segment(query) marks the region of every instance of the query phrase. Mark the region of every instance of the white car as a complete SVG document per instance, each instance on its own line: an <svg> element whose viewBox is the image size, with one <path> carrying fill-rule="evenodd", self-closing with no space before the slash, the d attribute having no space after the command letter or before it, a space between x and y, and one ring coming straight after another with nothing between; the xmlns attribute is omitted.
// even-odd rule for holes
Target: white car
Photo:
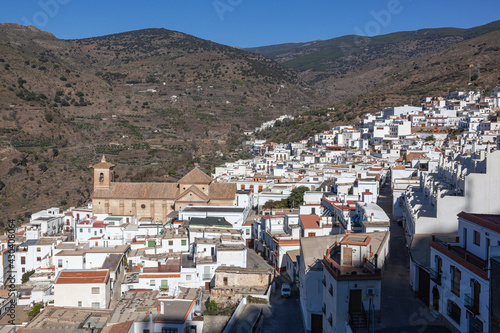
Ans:
<svg viewBox="0 0 500 333"><path fill-rule="evenodd" d="M286 283L283 283L281 287L281 296L284 297L290 297L291 295L291 288L290 284Z"/></svg>

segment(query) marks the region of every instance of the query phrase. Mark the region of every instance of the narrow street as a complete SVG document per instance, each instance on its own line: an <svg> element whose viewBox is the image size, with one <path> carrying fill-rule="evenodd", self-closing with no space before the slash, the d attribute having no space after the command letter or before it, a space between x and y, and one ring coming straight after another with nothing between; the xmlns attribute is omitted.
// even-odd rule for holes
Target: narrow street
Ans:
<svg viewBox="0 0 500 333"><path fill-rule="evenodd" d="M389 256L382 274L382 293L380 317L381 320L378 326L377 332L451 332L446 328L430 312L427 306L413 295L410 289L409 280L409 257L403 230L392 217L392 194L388 181L381 189L379 198L377 204L384 209L387 215L391 218L389 252Z"/></svg>
<svg viewBox="0 0 500 333"><path fill-rule="evenodd" d="M294 285L292 285L292 290L291 297L287 298L281 297L281 285L284 283L291 283L284 276L280 275L275 278L275 290L272 292L268 309L264 309L263 315L264 315L263 323L260 331L264 333L271 332L304 332L304 328L300 306L299 295L299 289Z"/></svg>

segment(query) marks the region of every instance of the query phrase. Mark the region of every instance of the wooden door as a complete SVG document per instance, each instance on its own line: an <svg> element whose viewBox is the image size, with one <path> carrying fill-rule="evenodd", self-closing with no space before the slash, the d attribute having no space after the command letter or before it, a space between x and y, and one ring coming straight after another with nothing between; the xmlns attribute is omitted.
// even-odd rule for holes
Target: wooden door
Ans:
<svg viewBox="0 0 500 333"><path fill-rule="evenodd" d="M349 304L349 312L353 313L354 312L362 312L362 290L360 289L351 289L350 291Z"/></svg>

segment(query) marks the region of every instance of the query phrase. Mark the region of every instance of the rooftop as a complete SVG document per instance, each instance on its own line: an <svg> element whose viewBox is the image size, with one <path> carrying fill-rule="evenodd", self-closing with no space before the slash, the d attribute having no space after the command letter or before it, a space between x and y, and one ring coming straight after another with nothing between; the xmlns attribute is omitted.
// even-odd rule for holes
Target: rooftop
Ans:
<svg viewBox="0 0 500 333"><path fill-rule="evenodd" d="M462 212L457 215L466 220L496 232L500 232L500 215L494 214L475 214Z"/></svg>
<svg viewBox="0 0 500 333"><path fill-rule="evenodd" d="M216 212L227 213L243 213L245 209L245 208L241 207L225 206L208 206L206 207L188 206L183 209L183 212L205 212L212 213Z"/></svg>
<svg viewBox="0 0 500 333"><path fill-rule="evenodd" d="M188 221L186 222L187 226L192 226L221 227L232 227L232 224L226 221L224 217L193 217Z"/></svg>
<svg viewBox="0 0 500 333"><path fill-rule="evenodd" d="M60 272L54 283L57 284L72 284L95 283L107 283L110 273L108 269L103 269L99 270L64 270Z"/></svg>

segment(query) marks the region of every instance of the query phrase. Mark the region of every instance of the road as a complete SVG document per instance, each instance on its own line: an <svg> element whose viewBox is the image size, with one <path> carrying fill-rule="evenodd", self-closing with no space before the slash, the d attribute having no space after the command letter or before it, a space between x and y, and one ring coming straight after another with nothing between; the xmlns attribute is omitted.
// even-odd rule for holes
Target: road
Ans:
<svg viewBox="0 0 500 333"><path fill-rule="evenodd" d="M389 252L389 258L382 273L382 293L380 317L380 321L377 332L451 332L442 325L440 321L433 316L426 305L415 297L410 290L409 279L409 257L403 230L392 218L392 195L389 185L384 185L381 189L379 198L377 203L386 213L391 218Z"/></svg>
<svg viewBox="0 0 500 333"><path fill-rule="evenodd" d="M261 332L304 332L304 327L301 313L298 288L294 285L292 285L292 293L290 298L281 298L281 285L285 282L289 283L288 277L280 275L275 278L276 286L274 291L271 295L269 307L263 313L263 323L261 328Z"/></svg>

